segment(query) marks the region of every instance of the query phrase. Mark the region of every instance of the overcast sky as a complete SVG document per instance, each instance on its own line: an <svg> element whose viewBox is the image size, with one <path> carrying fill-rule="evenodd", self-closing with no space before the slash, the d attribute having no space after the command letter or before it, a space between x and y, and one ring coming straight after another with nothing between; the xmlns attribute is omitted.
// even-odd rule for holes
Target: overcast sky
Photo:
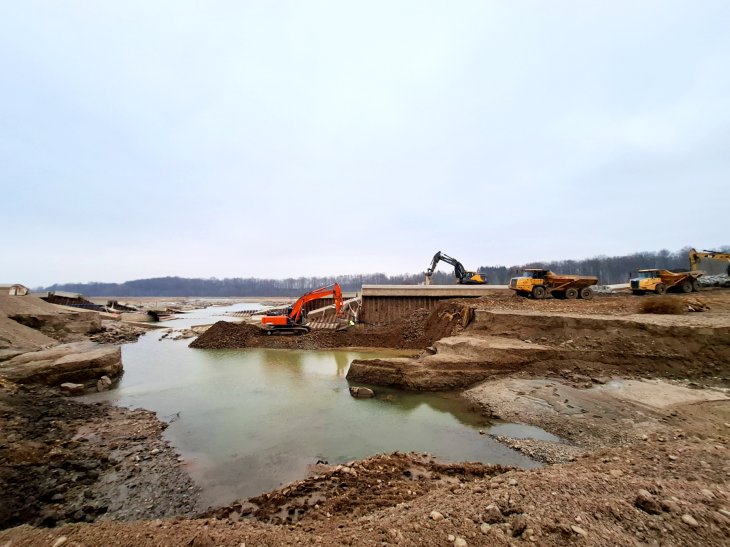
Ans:
<svg viewBox="0 0 730 547"><path fill-rule="evenodd" d="M116 281L167 275L198 277L276 277L371 272L423 272L438 249L458 258L468 267L696 246L705 249L729 243L730 155L730 1L674 1L354 2L26 1L0 0L0 180L2 187L0 282L19 282L35 286L57 282Z"/></svg>

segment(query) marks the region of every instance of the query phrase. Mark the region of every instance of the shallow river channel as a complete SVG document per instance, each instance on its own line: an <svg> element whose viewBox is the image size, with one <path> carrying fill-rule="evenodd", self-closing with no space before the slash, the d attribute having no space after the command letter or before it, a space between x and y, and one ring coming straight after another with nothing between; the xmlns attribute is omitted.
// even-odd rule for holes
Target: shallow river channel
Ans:
<svg viewBox="0 0 730 547"><path fill-rule="evenodd" d="M91 401L106 400L122 406L144 408L155 411L161 419L171 422L165 434L185 458L190 474L202 488L201 508L255 495L306 476L308 467L320 460L334 464L393 450L427 452L451 461L478 461L531 468L539 465L525 456L494 441L478 430L520 436L520 426L489 423L454 394L412 393L376 387L376 399L352 399L345 376L352 359L389 355L385 352L264 350L205 350L188 348L189 340L160 340L164 330L154 330L122 348L125 373L116 389L85 397ZM225 311L252 308L247 304L193 311L182 319L165 322L166 327L180 328L219 320ZM539 431L529 432L530 436L542 437Z"/></svg>

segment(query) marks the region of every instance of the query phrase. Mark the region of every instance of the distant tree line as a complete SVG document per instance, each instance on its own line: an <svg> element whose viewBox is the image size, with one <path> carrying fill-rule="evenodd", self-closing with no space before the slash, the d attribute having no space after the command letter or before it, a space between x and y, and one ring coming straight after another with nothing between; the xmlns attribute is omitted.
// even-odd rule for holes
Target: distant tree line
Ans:
<svg viewBox="0 0 730 547"><path fill-rule="evenodd" d="M305 277L281 279L239 278L196 278L166 277L135 280L122 283L104 283L100 282L55 284L40 290L77 292L89 296L113 296L126 297L167 296L223 297L230 296L297 296L316 288L338 282L345 292L358 292L364 284L393 284L416 285L424 282L424 271L417 274L386 275L382 273L325 277ZM623 256L599 256L581 260L567 260L547 262L535 262L517 266L482 266L478 270L486 273L490 284L505 284L523 268L545 268L561 273L598 276L600 284L621 283L627 281L631 272L645 268L688 269L688 247L679 251L642 252ZM441 270L433 273L432 284L450 284L455 282L452 269L442 266ZM719 274L728 266L708 264L702 267ZM716 250L730 253L730 245Z"/></svg>
<svg viewBox="0 0 730 547"><path fill-rule="evenodd" d="M642 252L621 256L598 256L580 260L566 260L546 262L534 262L518 266L505 267L499 266L484 266L479 270L486 272L490 283L499 284L507 284L510 278L524 268L545 268L560 273L568 273L580 275L594 275L598 277L601 284L614 284L626 282L632 273L639 269L645 269L656 268L674 270L689 270L689 246L678 251L661 250L657 252ZM718 261L705 261L701 267L711 273L721 273L727 270L727 263L718 263ZM724 246L715 250L721 252L730 252L730 246Z"/></svg>

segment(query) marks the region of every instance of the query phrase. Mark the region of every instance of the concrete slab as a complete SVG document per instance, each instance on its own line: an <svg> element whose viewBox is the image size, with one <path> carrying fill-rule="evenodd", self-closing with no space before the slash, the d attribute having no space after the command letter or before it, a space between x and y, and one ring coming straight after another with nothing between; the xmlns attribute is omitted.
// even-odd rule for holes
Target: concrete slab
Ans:
<svg viewBox="0 0 730 547"><path fill-rule="evenodd" d="M495 290L508 290L508 285L456 285L363 285L361 294L364 298L376 296L397 297L435 297L444 298L477 297L489 294Z"/></svg>

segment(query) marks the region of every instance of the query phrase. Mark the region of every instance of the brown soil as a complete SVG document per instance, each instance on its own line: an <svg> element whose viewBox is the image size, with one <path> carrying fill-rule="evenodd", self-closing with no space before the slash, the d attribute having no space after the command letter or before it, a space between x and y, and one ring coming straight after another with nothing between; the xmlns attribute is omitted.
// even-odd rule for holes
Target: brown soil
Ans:
<svg viewBox="0 0 730 547"><path fill-rule="evenodd" d="M566 300L550 298L539 300L517 296L512 293L498 293L476 299L460 299L460 303L492 311L533 311L541 313L565 313L587 315L627 315L640 313L642 304L659 299L668 299L689 304L696 301L700 301L706 304L710 311L715 313L730 312L730 291L723 289L706 289L697 293L683 294L670 294L659 296L650 294L639 296L624 292L606 295L597 295L591 300Z"/></svg>
<svg viewBox="0 0 730 547"><path fill-rule="evenodd" d="M606 313L606 304L591 301L578 303L574 301L538 301L516 297L474 300L475 320L459 334L435 343L436 354L423 354L413 359L354 360L348 372L348 379L354 382L385 385L414 390L442 390L463 388L490 378L508 376L559 377L591 386L591 378L615 375L625 377L659 377L690 380L706 385L730 387L730 314L726 309L730 301L730 291L712 291L712 311L679 315L634 314L632 301L645 301L642 297L606 297L614 313ZM554 306L585 304L601 313L559 312L539 310L549 303ZM679 301L685 301L681 295L672 295Z"/></svg>
<svg viewBox="0 0 730 547"><path fill-rule="evenodd" d="M465 322L463 318L472 316L471 307L456 303L447 302L440 305L433 311L419 310L403 320L393 324L377 326L361 325L342 331L316 330L304 335L280 335L268 336L256 325L241 323L219 322L213 325L209 329L189 345L193 348L210 349L251 348L258 347L288 349L326 349L346 347L369 347L403 349L423 349L442 337L447 336L460 330Z"/></svg>

